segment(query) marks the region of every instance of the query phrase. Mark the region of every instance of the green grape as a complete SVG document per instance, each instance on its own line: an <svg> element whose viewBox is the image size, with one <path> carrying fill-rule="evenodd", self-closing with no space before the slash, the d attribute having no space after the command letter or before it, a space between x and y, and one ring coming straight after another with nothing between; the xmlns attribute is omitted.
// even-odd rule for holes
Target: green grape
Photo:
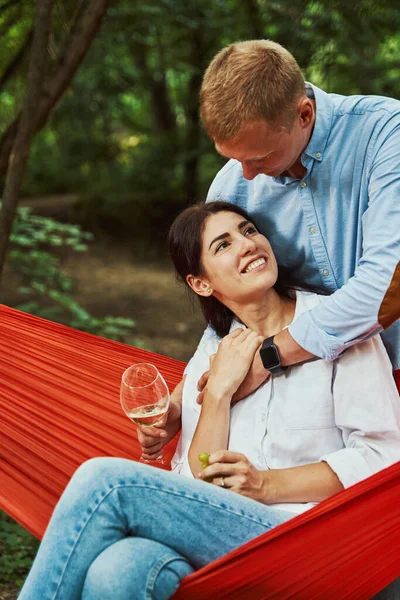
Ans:
<svg viewBox="0 0 400 600"><path fill-rule="evenodd" d="M209 467L209 453L205 452L201 453L198 456L199 461L202 463L202 469L205 469L208 465ZM213 478L211 477L207 477L203 479L207 482L212 482Z"/></svg>
<svg viewBox="0 0 400 600"><path fill-rule="evenodd" d="M210 453L204 452L200 454L199 454L198 458L201 463L202 463L202 467L205 468L209 465L209 454Z"/></svg>

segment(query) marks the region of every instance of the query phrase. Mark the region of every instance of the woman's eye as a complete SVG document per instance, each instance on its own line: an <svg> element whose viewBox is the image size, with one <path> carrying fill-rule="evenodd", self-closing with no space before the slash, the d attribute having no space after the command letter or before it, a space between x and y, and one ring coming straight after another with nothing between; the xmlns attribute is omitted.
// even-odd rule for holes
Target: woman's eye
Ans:
<svg viewBox="0 0 400 600"><path fill-rule="evenodd" d="M257 229L253 226L251 226L247 228L245 232L246 235L253 234L253 233L257 233Z"/></svg>
<svg viewBox="0 0 400 600"><path fill-rule="evenodd" d="M226 248L228 246L228 242L224 241L222 242L217 246L216 251L217 252L221 250L222 249Z"/></svg>

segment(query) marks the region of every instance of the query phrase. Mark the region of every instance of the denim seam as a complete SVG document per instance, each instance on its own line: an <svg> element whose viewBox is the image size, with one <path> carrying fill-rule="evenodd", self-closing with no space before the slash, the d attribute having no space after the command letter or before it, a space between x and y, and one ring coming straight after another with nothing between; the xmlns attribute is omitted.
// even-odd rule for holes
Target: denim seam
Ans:
<svg viewBox="0 0 400 600"><path fill-rule="evenodd" d="M62 584L65 571L75 551L77 545L83 532L95 513L112 492L121 488L133 487L150 489L167 494L171 494L178 497L183 497L193 501L199 502L230 513L263 526L268 527L270 525L254 517L238 512L227 505L223 506L202 498L193 496L192 495L179 493L173 490L165 490L153 485L137 483L121 484L115 484L97 503L77 534L77 536L73 543L69 556L65 563L64 568L60 576L53 599L56 600ZM225 491L229 494L228 490Z"/></svg>
<svg viewBox="0 0 400 600"><path fill-rule="evenodd" d="M174 562L188 562L183 558L174 557L172 558L161 558L153 567L148 577L145 591L146 595L146 600L153 600L154 585L157 579L163 568L170 564Z"/></svg>
<svg viewBox="0 0 400 600"><path fill-rule="evenodd" d="M175 491L171 489L163 489L153 485L137 483L130 484L117 484L114 489L117 489L123 487L137 487L151 489L167 494L171 494L175 496L184 498L205 504L214 508L221 509L232 514L239 517L243 517L255 523L264 525L269 528L269 523L259 521L259 518L251 515L245 514L230 507L224 502L224 505L216 503L206 499L188 494ZM226 493L234 493L227 490L225 490Z"/></svg>

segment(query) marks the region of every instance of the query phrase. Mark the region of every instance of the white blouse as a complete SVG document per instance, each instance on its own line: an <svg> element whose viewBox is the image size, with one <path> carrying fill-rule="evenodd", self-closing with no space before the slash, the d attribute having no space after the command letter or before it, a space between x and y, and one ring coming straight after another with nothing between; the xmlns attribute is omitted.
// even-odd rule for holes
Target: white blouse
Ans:
<svg viewBox="0 0 400 600"><path fill-rule="evenodd" d="M228 450L244 453L254 466L260 470L288 468L321 461L327 462L346 488L400 460L400 401L392 373L392 367L380 337L376 335L369 340L352 347L341 357L332 362L321 360L290 367L281 375L272 377L252 394L232 407ZM193 477L188 461L188 453L202 407L197 404L197 383L202 374L209 369L209 357L216 352L221 339L215 336L202 342L187 367L182 406L182 432L172 463L172 471ZM318 295L305 292L297 292L294 321L302 312L309 310L321 301ZM273 505L299 514L316 503L294 504ZM234 320L231 330L245 326Z"/></svg>

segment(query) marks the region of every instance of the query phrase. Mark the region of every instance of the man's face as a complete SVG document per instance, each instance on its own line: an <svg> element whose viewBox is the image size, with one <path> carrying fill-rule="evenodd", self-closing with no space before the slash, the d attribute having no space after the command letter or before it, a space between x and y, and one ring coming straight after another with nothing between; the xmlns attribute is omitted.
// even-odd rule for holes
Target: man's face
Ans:
<svg viewBox="0 0 400 600"><path fill-rule="evenodd" d="M243 127L234 141L222 142L215 142L216 151L225 157L238 160L242 164L243 174L246 179L251 180L260 174L276 177L288 171L300 158L302 153L308 142L313 121L308 118L304 119L300 110L290 131L283 128L277 129L272 127L264 121L255 122Z"/></svg>

